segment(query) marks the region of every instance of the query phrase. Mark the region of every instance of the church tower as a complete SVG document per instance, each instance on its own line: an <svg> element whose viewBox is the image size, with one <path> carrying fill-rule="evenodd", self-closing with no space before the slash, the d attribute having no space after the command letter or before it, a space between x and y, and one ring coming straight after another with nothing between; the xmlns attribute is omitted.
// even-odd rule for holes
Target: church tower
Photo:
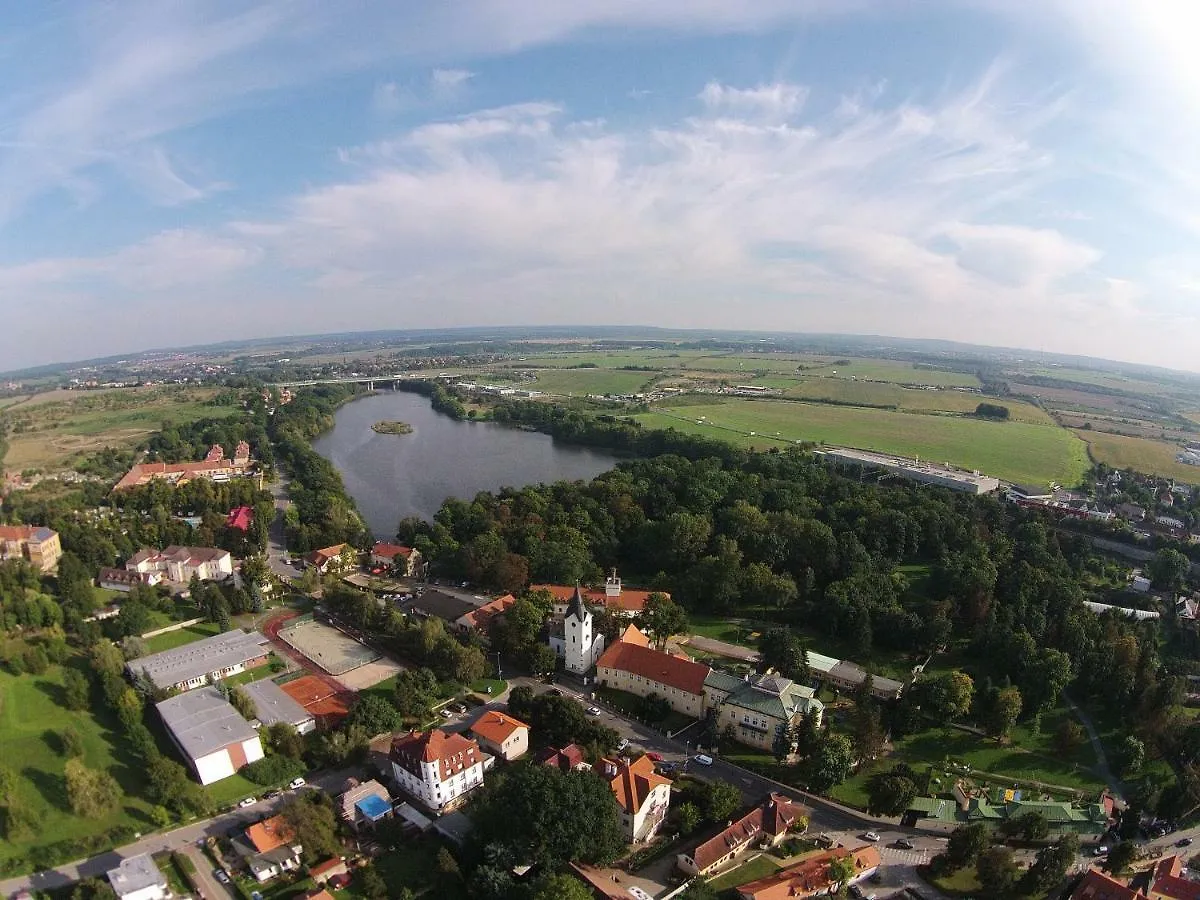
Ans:
<svg viewBox="0 0 1200 900"><path fill-rule="evenodd" d="M565 669L576 674L585 674L595 662L593 647L594 641L592 615L584 601L578 584L565 615L563 624Z"/></svg>

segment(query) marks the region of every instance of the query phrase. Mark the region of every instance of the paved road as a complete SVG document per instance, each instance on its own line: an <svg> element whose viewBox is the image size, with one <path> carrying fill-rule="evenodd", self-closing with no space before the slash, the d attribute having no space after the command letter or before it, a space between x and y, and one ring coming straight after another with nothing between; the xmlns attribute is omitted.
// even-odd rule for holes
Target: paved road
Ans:
<svg viewBox="0 0 1200 900"><path fill-rule="evenodd" d="M286 546L286 535L284 523L284 513L289 503L288 494L288 487L290 480L282 471L276 468L276 480L267 487L273 498L275 509L275 517L270 526L268 535L267 559L270 568L277 576L289 580L297 574L297 570L288 561L289 557Z"/></svg>
<svg viewBox="0 0 1200 900"><path fill-rule="evenodd" d="M230 888L218 882L213 875L213 865L211 860L196 844L183 848L179 851L190 858L196 869L193 878L197 884L199 893L202 900L236 900L237 896Z"/></svg>

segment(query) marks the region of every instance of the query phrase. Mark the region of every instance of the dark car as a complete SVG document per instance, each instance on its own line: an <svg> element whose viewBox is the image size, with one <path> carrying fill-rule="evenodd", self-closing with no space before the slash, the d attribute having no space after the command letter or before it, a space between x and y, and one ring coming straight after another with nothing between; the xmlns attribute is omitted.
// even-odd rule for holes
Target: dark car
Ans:
<svg viewBox="0 0 1200 900"><path fill-rule="evenodd" d="M894 846L899 849L910 850L914 849L914 844L907 839L902 838L895 841Z"/></svg>
<svg viewBox="0 0 1200 900"><path fill-rule="evenodd" d="M1189 837L1178 840L1180 841L1175 842L1177 847L1185 847L1189 846L1193 843L1193 839Z"/></svg>

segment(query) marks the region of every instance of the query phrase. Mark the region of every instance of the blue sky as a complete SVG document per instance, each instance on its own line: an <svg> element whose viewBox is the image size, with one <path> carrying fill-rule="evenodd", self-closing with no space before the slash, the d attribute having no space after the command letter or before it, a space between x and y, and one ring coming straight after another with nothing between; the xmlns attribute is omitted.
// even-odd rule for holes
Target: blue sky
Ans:
<svg viewBox="0 0 1200 900"><path fill-rule="evenodd" d="M6 4L0 18L0 369L150 348L246 337L394 327L506 324L622 324L887 334L1071 352L1199 370L1200 61L1190 41L1200 27L1200 5L1172 0L1045 0L1039 4L991 0L571 0L477 0L389 3L289 0L259 4L174 2Z"/></svg>

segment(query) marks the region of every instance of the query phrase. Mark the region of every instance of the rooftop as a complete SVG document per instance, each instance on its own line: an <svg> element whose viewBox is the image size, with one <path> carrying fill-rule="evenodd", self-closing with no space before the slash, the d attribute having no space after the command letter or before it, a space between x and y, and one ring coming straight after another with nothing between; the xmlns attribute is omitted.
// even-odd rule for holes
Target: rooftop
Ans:
<svg viewBox="0 0 1200 900"><path fill-rule="evenodd" d="M662 785L670 786L672 781L656 773L654 763L648 756L644 755L631 762L624 759L603 758L598 768L609 780L618 804L622 809L631 814L640 810L654 789Z"/></svg>
<svg viewBox="0 0 1200 900"><path fill-rule="evenodd" d="M237 629L130 661L127 665L131 672L144 672L158 688L164 689L234 666L266 656L268 639L259 632L246 632Z"/></svg>
<svg viewBox="0 0 1200 900"><path fill-rule="evenodd" d="M508 715L497 711L489 710L472 724L470 730L477 736L497 745L501 745L516 732L521 729L530 729L527 724Z"/></svg>
<svg viewBox="0 0 1200 900"><path fill-rule="evenodd" d="M710 671L708 666L639 645L620 641L607 649L597 662L597 668L609 668L630 673L696 695L703 694L705 681Z"/></svg>
<svg viewBox="0 0 1200 900"><path fill-rule="evenodd" d="M296 726L313 719L313 715L286 693L271 679L262 679L242 685L242 689L250 698L254 705L256 716L262 725L269 726L281 722Z"/></svg>
<svg viewBox="0 0 1200 900"><path fill-rule="evenodd" d="M282 815L275 815L252 825L247 828L246 835L250 842L259 853L265 853L296 840L295 831Z"/></svg>
<svg viewBox="0 0 1200 900"><path fill-rule="evenodd" d="M742 681L736 689L731 691L727 702L777 719L788 720L798 711L807 715L814 710L823 710L823 704L815 696L815 691L811 688L797 684L788 679L778 676L763 675L749 681Z"/></svg>
<svg viewBox="0 0 1200 900"><path fill-rule="evenodd" d="M703 872L719 860L765 833L772 836L784 834L796 819L809 814L809 810L781 794L772 793L762 803L715 835L695 848L691 855L697 867Z"/></svg>
<svg viewBox="0 0 1200 900"><path fill-rule="evenodd" d="M208 686L185 692L156 704L159 715L183 751L193 760L200 759L233 743L256 739L257 733L215 687Z"/></svg>
<svg viewBox="0 0 1200 900"><path fill-rule="evenodd" d="M114 891L121 897L154 886L166 887L167 881L157 867L149 854L141 854L122 859L117 867L108 871L106 875Z"/></svg>

